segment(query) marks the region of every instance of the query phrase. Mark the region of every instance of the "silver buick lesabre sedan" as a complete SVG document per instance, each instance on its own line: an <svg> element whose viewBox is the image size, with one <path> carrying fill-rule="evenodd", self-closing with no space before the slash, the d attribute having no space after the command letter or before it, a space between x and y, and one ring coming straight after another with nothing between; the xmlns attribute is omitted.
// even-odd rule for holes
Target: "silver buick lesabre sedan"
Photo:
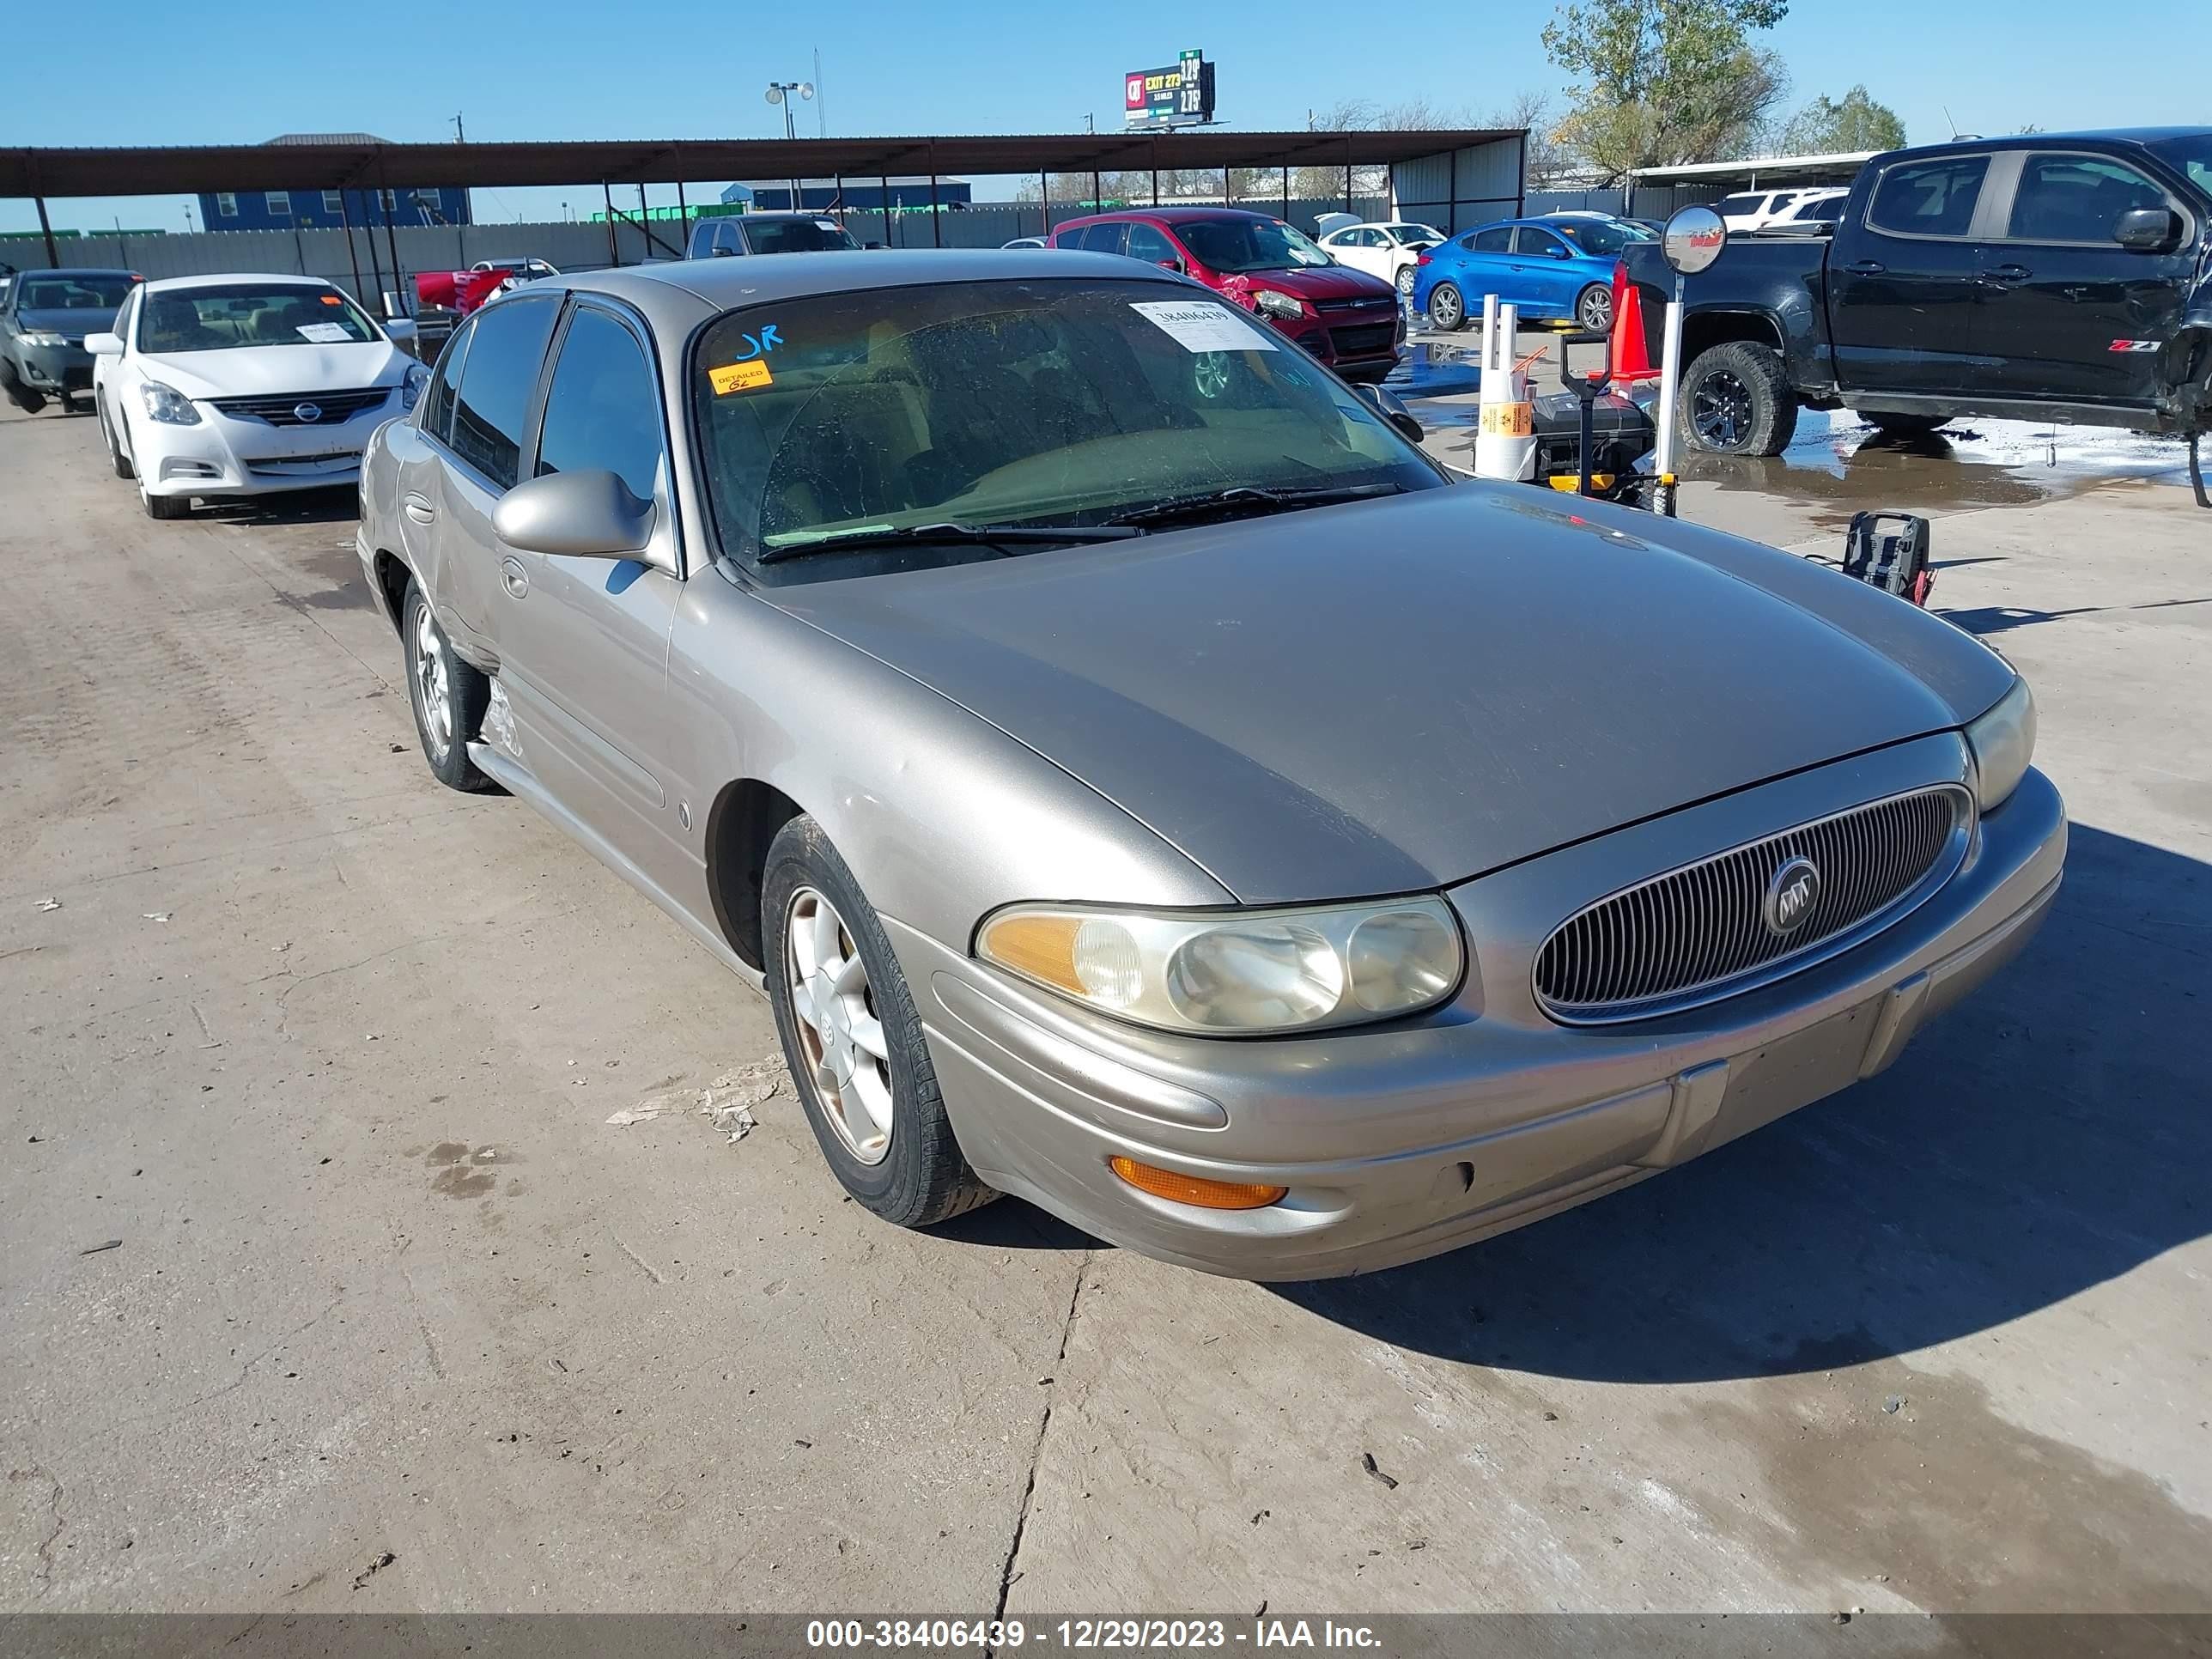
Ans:
<svg viewBox="0 0 2212 1659"><path fill-rule="evenodd" d="M2029 690L1996 653L1914 607L1793 556L1697 528L1519 487L1455 483L1406 436L1403 411L1351 389L1250 316L1167 271L1104 254L1000 252L806 254L548 278L484 307L453 337L413 416L383 426L364 458L360 558L398 635L426 761L446 784L520 795L616 867L770 1000L799 1096L832 1171L878 1216L921 1227L1010 1191L1115 1243L1214 1272L1284 1279L1366 1270L1446 1249L1621 1188L1884 1068L1916 1031L2020 951L2057 892L2067 831L2057 793L2032 767Z"/></svg>

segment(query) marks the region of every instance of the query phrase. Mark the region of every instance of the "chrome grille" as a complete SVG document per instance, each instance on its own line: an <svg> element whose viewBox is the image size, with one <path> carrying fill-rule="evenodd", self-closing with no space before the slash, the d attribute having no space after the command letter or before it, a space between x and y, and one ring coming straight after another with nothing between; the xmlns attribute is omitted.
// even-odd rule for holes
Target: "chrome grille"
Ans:
<svg viewBox="0 0 2212 1659"><path fill-rule="evenodd" d="M1534 988L1547 1013L1571 1023L1644 1018L1750 988L1749 983L1855 933L1946 878L1963 852L1972 821L1971 800L1963 789L1944 786L1901 794L1823 818L1646 880L1585 908L1554 930L1536 957ZM1802 857L1820 872L1820 890L1805 920L1784 934L1772 931L1764 916L1766 889L1783 866Z"/></svg>
<svg viewBox="0 0 2212 1659"><path fill-rule="evenodd" d="M383 404L391 396L391 387L374 387L362 389L209 399L210 404L223 413L234 417L258 419L273 426L341 423L368 410ZM320 411L313 422L303 422L296 411L304 405Z"/></svg>

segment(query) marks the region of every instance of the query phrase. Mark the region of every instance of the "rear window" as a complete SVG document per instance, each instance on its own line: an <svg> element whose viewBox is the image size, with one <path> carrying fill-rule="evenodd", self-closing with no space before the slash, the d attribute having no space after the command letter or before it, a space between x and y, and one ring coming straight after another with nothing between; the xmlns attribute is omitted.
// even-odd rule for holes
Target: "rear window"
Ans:
<svg viewBox="0 0 2212 1659"><path fill-rule="evenodd" d="M1867 212L1868 223L1876 228L1895 234L1960 239L1967 234L1990 160L1987 155L1948 157L1891 167L1883 174Z"/></svg>
<svg viewBox="0 0 2212 1659"><path fill-rule="evenodd" d="M1495 253L1503 253L1510 251L1512 239L1512 227L1493 228L1480 231L1463 240L1462 245L1475 252Z"/></svg>
<svg viewBox="0 0 2212 1659"><path fill-rule="evenodd" d="M741 220L739 223L749 251L754 254L852 249L859 246L849 234L832 219L803 219L799 220Z"/></svg>
<svg viewBox="0 0 2212 1659"><path fill-rule="evenodd" d="M1747 215L1763 211L1769 198L1765 194L1732 194L1716 204L1716 210L1724 216Z"/></svg>
<svg viewBox="0 0 2212 1659"><path fill-rule="evenodd" d="M113 313L128 296L134 284L129 276L79 272L58 276L26 274L19 278L21 289L19 304L21 310L76 310Z"/></svg>

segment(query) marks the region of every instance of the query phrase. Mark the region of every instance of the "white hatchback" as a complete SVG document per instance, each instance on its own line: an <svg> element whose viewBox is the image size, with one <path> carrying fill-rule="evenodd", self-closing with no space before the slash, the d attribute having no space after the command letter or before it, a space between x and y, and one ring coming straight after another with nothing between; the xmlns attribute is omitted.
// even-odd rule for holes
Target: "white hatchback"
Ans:
<svg viewBox="0 0 2212 1659"><path fill-rule="evenodd" d="M185 517L194 497L237 497L353 483L362 451L378 424L411 410L429 373L397 344L393 336L333 285L308 276L222 275L155 281L137 286L118 314L112 333L91 335L94 407L117 477L137 480L146 512L157 520Z"/></svg>

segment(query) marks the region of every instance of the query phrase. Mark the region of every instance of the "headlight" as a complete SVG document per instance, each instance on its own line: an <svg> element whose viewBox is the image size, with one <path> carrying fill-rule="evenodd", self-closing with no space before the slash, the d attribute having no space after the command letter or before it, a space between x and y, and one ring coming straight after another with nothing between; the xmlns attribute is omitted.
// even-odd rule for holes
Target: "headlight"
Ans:
<svg viewBox="0 0 2212 1659"><path fill-rule="evenodd" d="M191 402L173 389L161 383L149 380L141 385L141 395L149 416L157 422L181 425L197 424L201 417Z"/></svg>
<svg viewBox="0 0 2212 1659"><path fill-rule="evenodd" d="M1977 800L1979 811L1985 813L2002 804L2016 788L2031 763L2038 724L2034 702L2026 679L2016 678L2010 690L1992 708L1966 727L1966 736L1975 762Z"/></svg>
<svg viewBox="0 0 2212 1659"><path fill-rule="evenodd" d="M400 392L404 408L410 410L416 406L422 392L430 381L430 371L424 366L417 362L408 368L400 387Z"/></svg>
<svg viewBox="0 0 2212 1659"><path fill-rule="evenodd" d="M68 343L65 337L58 331L33 330L24 331L21 337L27 346L37 348L57 348L65 346Z"/></svg>
<svg viewBox="0 0 2212 1659"><path fill-rule="evenodd" d="M1268 289L1259 289L1253 291L1254 307L1264 315L1288 319L1296 319L1304 314L1304 304L1297 298L1288 294Z"/></svg>
<svg viewBox="0 0 2212 1659"><path fill-rule="evenodd" d="M1393 1018L1434 1006L1454 994L1465 963L1460 928L1450 908L1439 898L1421 897L1322 908L1219 913L1137 913L1022 905L999 911L980 928L976 951L984 959L1106 1013L1149 1026L1218 1036L1243 1035L1335 1026Z"/></svg>

